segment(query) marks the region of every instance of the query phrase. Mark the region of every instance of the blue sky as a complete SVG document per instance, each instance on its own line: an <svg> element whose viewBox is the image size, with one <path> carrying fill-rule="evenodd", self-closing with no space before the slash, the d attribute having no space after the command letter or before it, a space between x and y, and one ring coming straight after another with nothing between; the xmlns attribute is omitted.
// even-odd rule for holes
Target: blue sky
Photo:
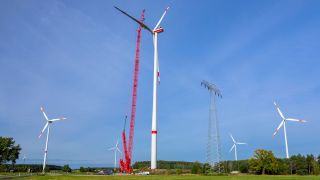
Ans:
<svg viewBox="0 0 320 180"><path fill-rule="evenodd" d="M0 135L14 137L30 160L42 158L45 139L37 139L38 135L45 122L39 108L44 105L49 117L66 116L68 120L53 124L49 145L49 163L55 163L62 160L66 163L109 164L113 163L113 154L107 150L120 138L125 113L129 113L130 106L137 25L114 9L112 5L116 5L138 18L144 8L147 25L154 26L167 6L171 7L162 23L165 32L159 35L159 57L161 68L161 84L158 91L158 159L166 160L205 161L209 99L209 94L200 84L201 80L207 80L215 84L221 89L223 96L217 103L220 125L223 159L234 159L233 154L228 152L233 143L227 134L231 132L237 140L246 142L250 145L238 147L239 159L250 158L256 148L270 149L279 157L285 157L283 131L272 139L272 133L281 120L273 105L273 100L277 101L284 114L289 117L304 119L309 123L302 124L288 122L287 127L290 154L307 153L319 154L320 146L317 136L320 125L318 120L320 96L319 70L320 46L320 2L315 0L247 1L142 1L79 1L1 0L0 8ZM133 161L150 160L153 55L152 39L148 32L142 31L141 55Z"/></svg>

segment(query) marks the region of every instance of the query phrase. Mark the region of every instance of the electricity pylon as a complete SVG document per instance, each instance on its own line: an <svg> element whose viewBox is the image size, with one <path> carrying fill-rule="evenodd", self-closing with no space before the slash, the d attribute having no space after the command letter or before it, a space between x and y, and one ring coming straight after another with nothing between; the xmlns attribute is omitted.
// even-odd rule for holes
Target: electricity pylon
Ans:
<svg viewBox="0 0 320 180"><path fill-rule="evenodd" d="M210 98L209 116L208 127L208 136L206 160L211 166L212 168L216 165L218 168L219 174L221 171L220 163L221 161L221 148L219 130L219 125L217 116L216 101L216 97L222 97L220 90L213 84L203 80L200 85L202 85L209 90Z"/></svg>

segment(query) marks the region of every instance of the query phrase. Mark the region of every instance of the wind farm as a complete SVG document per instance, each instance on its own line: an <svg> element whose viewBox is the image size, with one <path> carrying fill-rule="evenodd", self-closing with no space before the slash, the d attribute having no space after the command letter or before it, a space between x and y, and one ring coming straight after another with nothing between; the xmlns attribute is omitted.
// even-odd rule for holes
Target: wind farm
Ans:
<svg viewBox="0 0 320 180"><path fill-rule="evenodd" d="M0 79L3 83L0 89L0 178L43 179L278 179L318 179L320 175L320 146L317 135L320 124L317 120L320 96L317 92L320 86L317 78L320 74L319 51L320 13L316 8L320 3L315 1L248 2L222 1L197 2L187 1L123 2L119 1L89 2L60 1L50 0L46 3L38 0L27 2L3 0L0 4L0 23L4 26L0 36ZM161 66L161 86L160 81L160 62Z"/></svg>

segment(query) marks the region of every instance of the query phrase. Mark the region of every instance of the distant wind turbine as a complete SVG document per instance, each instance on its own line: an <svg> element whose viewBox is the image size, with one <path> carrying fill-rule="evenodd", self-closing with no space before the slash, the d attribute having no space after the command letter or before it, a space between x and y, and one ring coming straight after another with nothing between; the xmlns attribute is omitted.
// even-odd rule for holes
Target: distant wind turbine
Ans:
<svg viewBox="0 0 320 180"><path fill-rule="evenodd" d="M24 153L23 160L24 165L25 164L26 158L27 158L25 154Z"/></svg>
<svg viewBox="0 0 320 180"><path fill-rule="evenodd" d="M40 138L45 130L47 129L47 136L46 141L44 154L43 167L42 173L45 173L45 169L47 156L48 150L48 145L50 129L50 124L56 121L63 120L67 118L61 118L51 119L49 120L45 112L43 107L40 108L40 109L44 116L46 120L47 121L40 134L39 137Z"/></svg>
<svg viewBox="0 0 320 180"><path fill-rule="evenodd" d="M279 125L273 134L274 137L282 126L283 126L284 132L285 141L286 151L286 158L289 158L288 145L286 131L286 121L304 122L307 122L304 120L300 120L292 118L285 118L279 107L275 101L274 104L278 112L282 119L281 123Z"/></svg>
<svg viewBox="0 0 320 180"><path fill-rule="evenodd" d="M114 152L114 169L118 168L117 167L117 162L116 164L117 160L117 151L121 154L122 153L118 147L118 141L117 139L116 145L113 147L108 149L111 151L112 149Z"/></svg>
<svg viewBox="0 0 320 180"><path fill-rule="evenodd" d="M243 145L248 143L244 143L235 141L235 140L232 135L233 134L229 134L233 142L233 146L231 148L229 152L231 152L234 148L235 156L235 160L237 161L238 160L237 155L237 145Z"/></svg>

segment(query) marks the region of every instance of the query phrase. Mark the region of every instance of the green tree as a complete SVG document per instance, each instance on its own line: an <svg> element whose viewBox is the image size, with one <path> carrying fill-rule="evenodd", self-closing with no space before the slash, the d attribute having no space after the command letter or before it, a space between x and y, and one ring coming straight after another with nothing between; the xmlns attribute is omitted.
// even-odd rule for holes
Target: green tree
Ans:
<svg viewBox="0 0 320 180"><path fill-rule="evenodd" d="M192 174L197 174L201 173L201 164L200 163L196 161L195 164L194 162L191 170Z"/></svg>
<svg viewBox="0 0 320 180"><path fill-rule="evenodd" d="M182 169L178 168L180 169L176 169L176 174L181 175L182 173Z"/></svg>
<svg viewBox="0 0 320 180"><path fill-rule="evenodd" d="M275 157L271 151L261 149L257 149L254 154L252 158L249 161L250 166L250 170L257 174L276 174L277 172L278 167L278 163Z"/></svg>
<svg viewBox="0 0 320 180"><path fill-rule="evenodd" d="M0 135L0 164L4 164L11 161L12 165L14 165L19 157L20 152L21 150L20 145L15 145L15 142L13 138L9 137L1 137Z"/></svg>
<svg viewBox="0 0 320 180"><path fill-rule="evenodd" d="M4 164L0 164L0 172L7 172L7 166Z"/></svg>
<svg viewBox="0 0 320 180"><path fill-rule="evenodd" d="M86 172L86 169L85 168L81 166L79 170L81 172Z"/></svg>
<svg viewBox="0 0 320 180"><path fill-rule="evenodd" d="M284 159L277 159L278 163L278 167L277 174L279 174L286 175L291 174L291 162L290 162L291 160L286 158Z"/></svg>
<svg viewBox="0 0 320 180"><path fill-rule="evenodd" d="M249 168L249 164L247 160L241 160L237 163L239 163L239 171L242 173L248 173L249 169L247 168Z"/></svg>
<svg viewBox="0 0 320 180"><path fill-rule="evenodd" d="M312 174L315 175L319 175L320 173L320 167L317 161L315 160L312 162L313 170Z"/></svg>
<svg viewBox="0 0 320 180"><path fill-rule="evenodd" d="M315 161L315 157L311 154L309 156L309 153L306 157L306 161L308 170L308 174L311 175L314 170L314 164L313 166L314 163L313 162Z"/></svg>
<svg viewBox="0 0 320 180"><path fill-rule="evenodd" d="M308 174L308 165L305 157L300 154L296 155L294 155L290 157L291 162L292 164L292 168L293 174L304 175Z"/></svg>
<svg viewBox="0 0 320 180"><path fill-rule="evenodd" d="M202 168L202 172L203 174L207 174L211 173L211 168L210 164L206 163L204 164L203 164Z"/></svg>
<svg viewBox="0 0 320 180"><path fill-rule="evenodd" d="M63 172L71 172L73 170L68 166L70 165L64 165L62 169Z"/></svg>

